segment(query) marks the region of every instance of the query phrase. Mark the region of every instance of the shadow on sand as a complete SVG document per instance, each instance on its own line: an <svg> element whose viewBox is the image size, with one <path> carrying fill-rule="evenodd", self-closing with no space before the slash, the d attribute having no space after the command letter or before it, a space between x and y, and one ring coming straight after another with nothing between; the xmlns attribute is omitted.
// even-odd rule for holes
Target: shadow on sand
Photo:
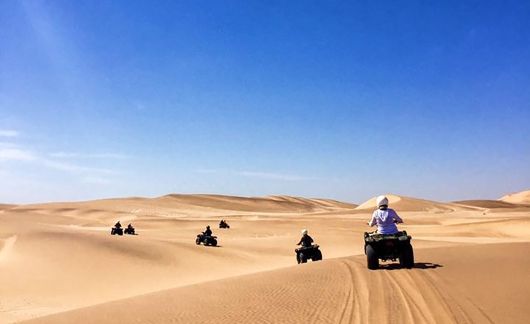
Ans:
<svg viewBox="0 0 530 324"><path fill-rule="evenodd" d="M432 269L442 267L444 266L439 264L433 263L418 262L414 264L413 269L421 269L423 270L428 269ZM380 265L380 269L387 270L397 270L404 269L397 263L394 263L390 264L386 264Z"/></svg>

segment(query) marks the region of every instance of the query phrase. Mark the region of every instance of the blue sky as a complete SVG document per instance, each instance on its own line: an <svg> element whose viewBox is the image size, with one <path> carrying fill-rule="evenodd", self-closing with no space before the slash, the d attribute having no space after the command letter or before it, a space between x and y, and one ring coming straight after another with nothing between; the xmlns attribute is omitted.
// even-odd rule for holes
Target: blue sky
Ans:
<svg viewBox="0 0 530 324"><path fill-rule="evenodd" d="M170 193L214 193L251 196L277 194L323 197L359 202L377 194L389 192L438 200L493 198L530 187L530 3L526 1L445 1L441 2L307 1L155 1L0 1L0 202L28 202L126 196L155 196Z"/></svg>

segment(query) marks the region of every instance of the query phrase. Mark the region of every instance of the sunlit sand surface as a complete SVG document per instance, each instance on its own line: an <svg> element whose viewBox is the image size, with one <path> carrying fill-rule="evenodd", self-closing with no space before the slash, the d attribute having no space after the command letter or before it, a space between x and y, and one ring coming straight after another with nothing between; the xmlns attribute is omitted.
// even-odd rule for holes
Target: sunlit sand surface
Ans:
<svg viewBox="0 0 530 324"><path fill-rule="evenodd" d="M391 262L382 263L381 270L368 271L364 254L363 232L370 230L366 224L374 207L372 200L358 206L331 200L298 198L283 196L248 198L208 195L170 195L153 199L133 198L27 205L1 205L0 213L0 323L30 320L40 323L105 323L110 322L163 323L373 323L377 321L403 323L527 323L530 313L530 204L528 192L506 196L497 201L479 200L444 203L393 195L389 196L391 205L406 221L399 227L412 235L416 265L412 270L401 269ZM294 250L302 228L307 228L310 234L321 247L324 261L300 265L296 264ZM219 247L196 246L194 237L209 224L219 239ZM139 235L110 236L110 228L119 219L124 226L132 222ZM217 225L221 219L226 219L232 228L220 230Z"/></svg>

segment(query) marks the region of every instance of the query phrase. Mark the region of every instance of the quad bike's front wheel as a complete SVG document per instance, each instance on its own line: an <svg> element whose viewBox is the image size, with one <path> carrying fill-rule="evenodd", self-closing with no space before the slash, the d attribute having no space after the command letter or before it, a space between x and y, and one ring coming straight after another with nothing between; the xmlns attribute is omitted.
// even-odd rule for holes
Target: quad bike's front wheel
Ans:
<svg viewBox="0 0 530 324"><path fill-rule="evenodd" d="M375 250L371 245L367 245L365 249L366 254L367 258L367 265L368 269L373 270L375 270L379 268L379 259Z"/></svg>
<svg viewBox="0 0 530 324"><path fill-rule="evenodd" d="M303 253L299 253L299 263L307 263L307 256Z"/></svg>
<svg viewBox="0 0 530 324"><path fill-rule="evenodd" d="M196 242L195 240L196 245L200 245L201 241L200 243L200 238L196 238Z"/></svg>

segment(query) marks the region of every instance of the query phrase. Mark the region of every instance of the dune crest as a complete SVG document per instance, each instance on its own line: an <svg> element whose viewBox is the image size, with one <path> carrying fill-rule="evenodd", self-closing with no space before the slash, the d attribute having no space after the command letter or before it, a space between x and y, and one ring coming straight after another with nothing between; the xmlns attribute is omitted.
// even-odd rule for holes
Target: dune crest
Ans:
<svg viewBox="0 0 530 324"><path fill-rule="evenodd" d="M450 211L458 210L464 208L448 203L444 203L427 200L408 197L391 194L387 194L386 196L389 200L389 205L390 207L400 211ZM378 197L374 197L361 204L355 208L357 210L368 211L376 209L376 198Z"/></svg>
<svg viewBox="0 0 530 324"><path fill-rule="evenodd" d="M503 201L509 203L515 204L519 204L530 205L530 190L527 190L523 191L509 194L502 197L498 200Z"/></svg>

